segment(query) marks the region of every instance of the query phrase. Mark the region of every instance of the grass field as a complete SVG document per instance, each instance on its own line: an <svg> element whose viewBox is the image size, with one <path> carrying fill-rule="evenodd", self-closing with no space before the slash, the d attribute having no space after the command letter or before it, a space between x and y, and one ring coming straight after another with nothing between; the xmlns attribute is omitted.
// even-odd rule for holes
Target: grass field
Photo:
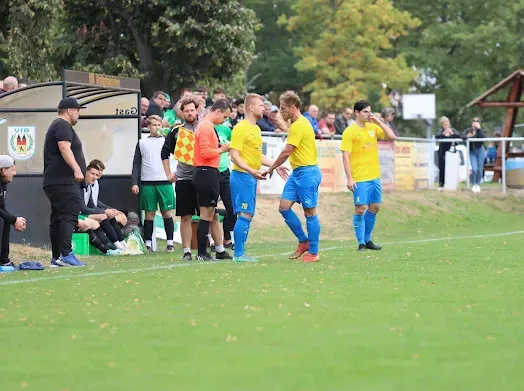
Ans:
<svg viewBox="0 0 524 391"><path fill-rule="evenodd" d="M42 391L111 390L519 390L523 389L524 329L524 201L516 195L482 194L476 197L463 192L451 195L435 192L388 194L377 222L375 241L385 246L381 252L357 253L351 225L351 209L347 195L323 195L319 213L324 224L321 261L315 265L286 260L294 245L277 212L274 198L262 199L248 248L262 260L259 264L211 263L182 263L178 254L157 253L150 256L119 258L90 257L86 268L50 270L28 274L12 273L0 276L0 332L0 390L5 391L25 389Z"/></svg>

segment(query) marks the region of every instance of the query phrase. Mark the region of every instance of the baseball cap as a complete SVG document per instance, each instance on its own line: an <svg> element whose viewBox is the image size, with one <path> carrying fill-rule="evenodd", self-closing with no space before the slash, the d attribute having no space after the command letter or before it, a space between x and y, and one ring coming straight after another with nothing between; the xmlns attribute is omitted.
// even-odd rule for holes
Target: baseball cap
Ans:
<svg viewBox="0 0 524 391"><path fill-rule="evenodd" d="M278 112L279 108L275 105L271 105L270 112Z"/></svg>
<svg viewBox="0 0 524 391"><path fill-rule="evenodd" d="M7 155L0 155L0 169L12 167L15 163L14 159L11 156Z"/></svg>
<svg viewBox="0 0 524 391"><path fill-rule="evenodd" d="M68 97L61 100L58 106L58 109L85 109L86 107L79 104L76 98L70 97Z"/></svg>

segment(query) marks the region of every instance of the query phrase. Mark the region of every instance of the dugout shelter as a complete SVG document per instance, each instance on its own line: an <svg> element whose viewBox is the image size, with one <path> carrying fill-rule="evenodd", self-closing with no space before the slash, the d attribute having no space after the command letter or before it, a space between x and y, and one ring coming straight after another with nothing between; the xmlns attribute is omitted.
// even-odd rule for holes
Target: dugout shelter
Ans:
<svg viewBox="0 0 524 391"><path fill-rule="evenodd" d="M82 142L86 163L93 159L98 159L105 163L106 169L100 181L100 197L105 203L125 212L130 211L139 212L138 198L130 193L132 163L136 144L140 137L140 80L78 71L64 70L62 81L42 83L11 91L0 96L0 153L7 154L15 158L17 174L12 184L8 185L6 201L7 209L15 215L27 218L27 229L23 234L13 231L11 241L17 243L28 243L32 245L46 245L50 244L48 231L50 210L50 205L42 188L43 160L43 147L46 133L50 124L57 116L57 107L60 100L65 97L75 97L86 109L81 110L79 121L74 127Z"/></svg>

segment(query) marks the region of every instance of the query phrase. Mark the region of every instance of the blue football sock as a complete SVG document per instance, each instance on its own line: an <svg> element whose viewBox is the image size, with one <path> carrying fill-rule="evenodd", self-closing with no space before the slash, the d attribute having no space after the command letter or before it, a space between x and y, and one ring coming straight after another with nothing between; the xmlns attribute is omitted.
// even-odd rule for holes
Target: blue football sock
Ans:
<svg viewBox="0 0 524 391"><path fill-rule="evenodd" d="M353 223L357 240L359 244L365 244L364 238L365 234L365 222L364 215L359 215L355 214L354 216Z"/></svg>
<svg viewBox="0 0 524 391"><path fill-rule="evenodd" d="M250 226L251 220L243 216L238 216L233 230L235 245L234 256L239 257L245 254L245 244L247 240Z"/></svg>
<svg viewBox="0 0 524 391"><path fill-rule="evenodd" d="M365 235L364 237L365 243L368 243L371 239L372 232L375 224L376 218L376 214L371 212L367 210L364 216L365 226Z"/></svg>
<svg viewBox="0 0 524 391"><path fill-rule="evenodd" d="M302 227L299 219L295 213L290 209L288 210L281 210L280 212L284 218L286 223L291 230L297 238L300 243L306 242L308 239Z"/></svg>
<svg viewBox="0 0 524 391"><path fill-rule="evenodd" d="M313 216L306 216L306 222L308 234L309 244L309 253L314 255L318 254L319 250L319 238L321 229L319 219L317 215Z"/></svg>

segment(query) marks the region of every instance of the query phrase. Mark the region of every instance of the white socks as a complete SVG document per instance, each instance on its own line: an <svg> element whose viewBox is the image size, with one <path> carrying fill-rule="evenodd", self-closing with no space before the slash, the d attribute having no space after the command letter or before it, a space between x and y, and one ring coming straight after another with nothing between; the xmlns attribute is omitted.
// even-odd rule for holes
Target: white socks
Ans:
<svg viewBox="0 0 524 391"><path fill-rule="evenodd" d="M189 253L191 253L191 249L189 248L183 248L183 250L184 254Z"/></svg>
<svg viewBox="0 0 524 391"><path fill-rule="evenodd" d="M225 251L225 249L223 245L219 245L221 246L216 246L216 251L217 253L221 253Z"/></svg>
<svg viewBox="0 0 524 391"><path fill-rule="evenodd" d="M174 244L173 240L167 240L167 245L169 246L173 246L173 242Z"/></svg>

